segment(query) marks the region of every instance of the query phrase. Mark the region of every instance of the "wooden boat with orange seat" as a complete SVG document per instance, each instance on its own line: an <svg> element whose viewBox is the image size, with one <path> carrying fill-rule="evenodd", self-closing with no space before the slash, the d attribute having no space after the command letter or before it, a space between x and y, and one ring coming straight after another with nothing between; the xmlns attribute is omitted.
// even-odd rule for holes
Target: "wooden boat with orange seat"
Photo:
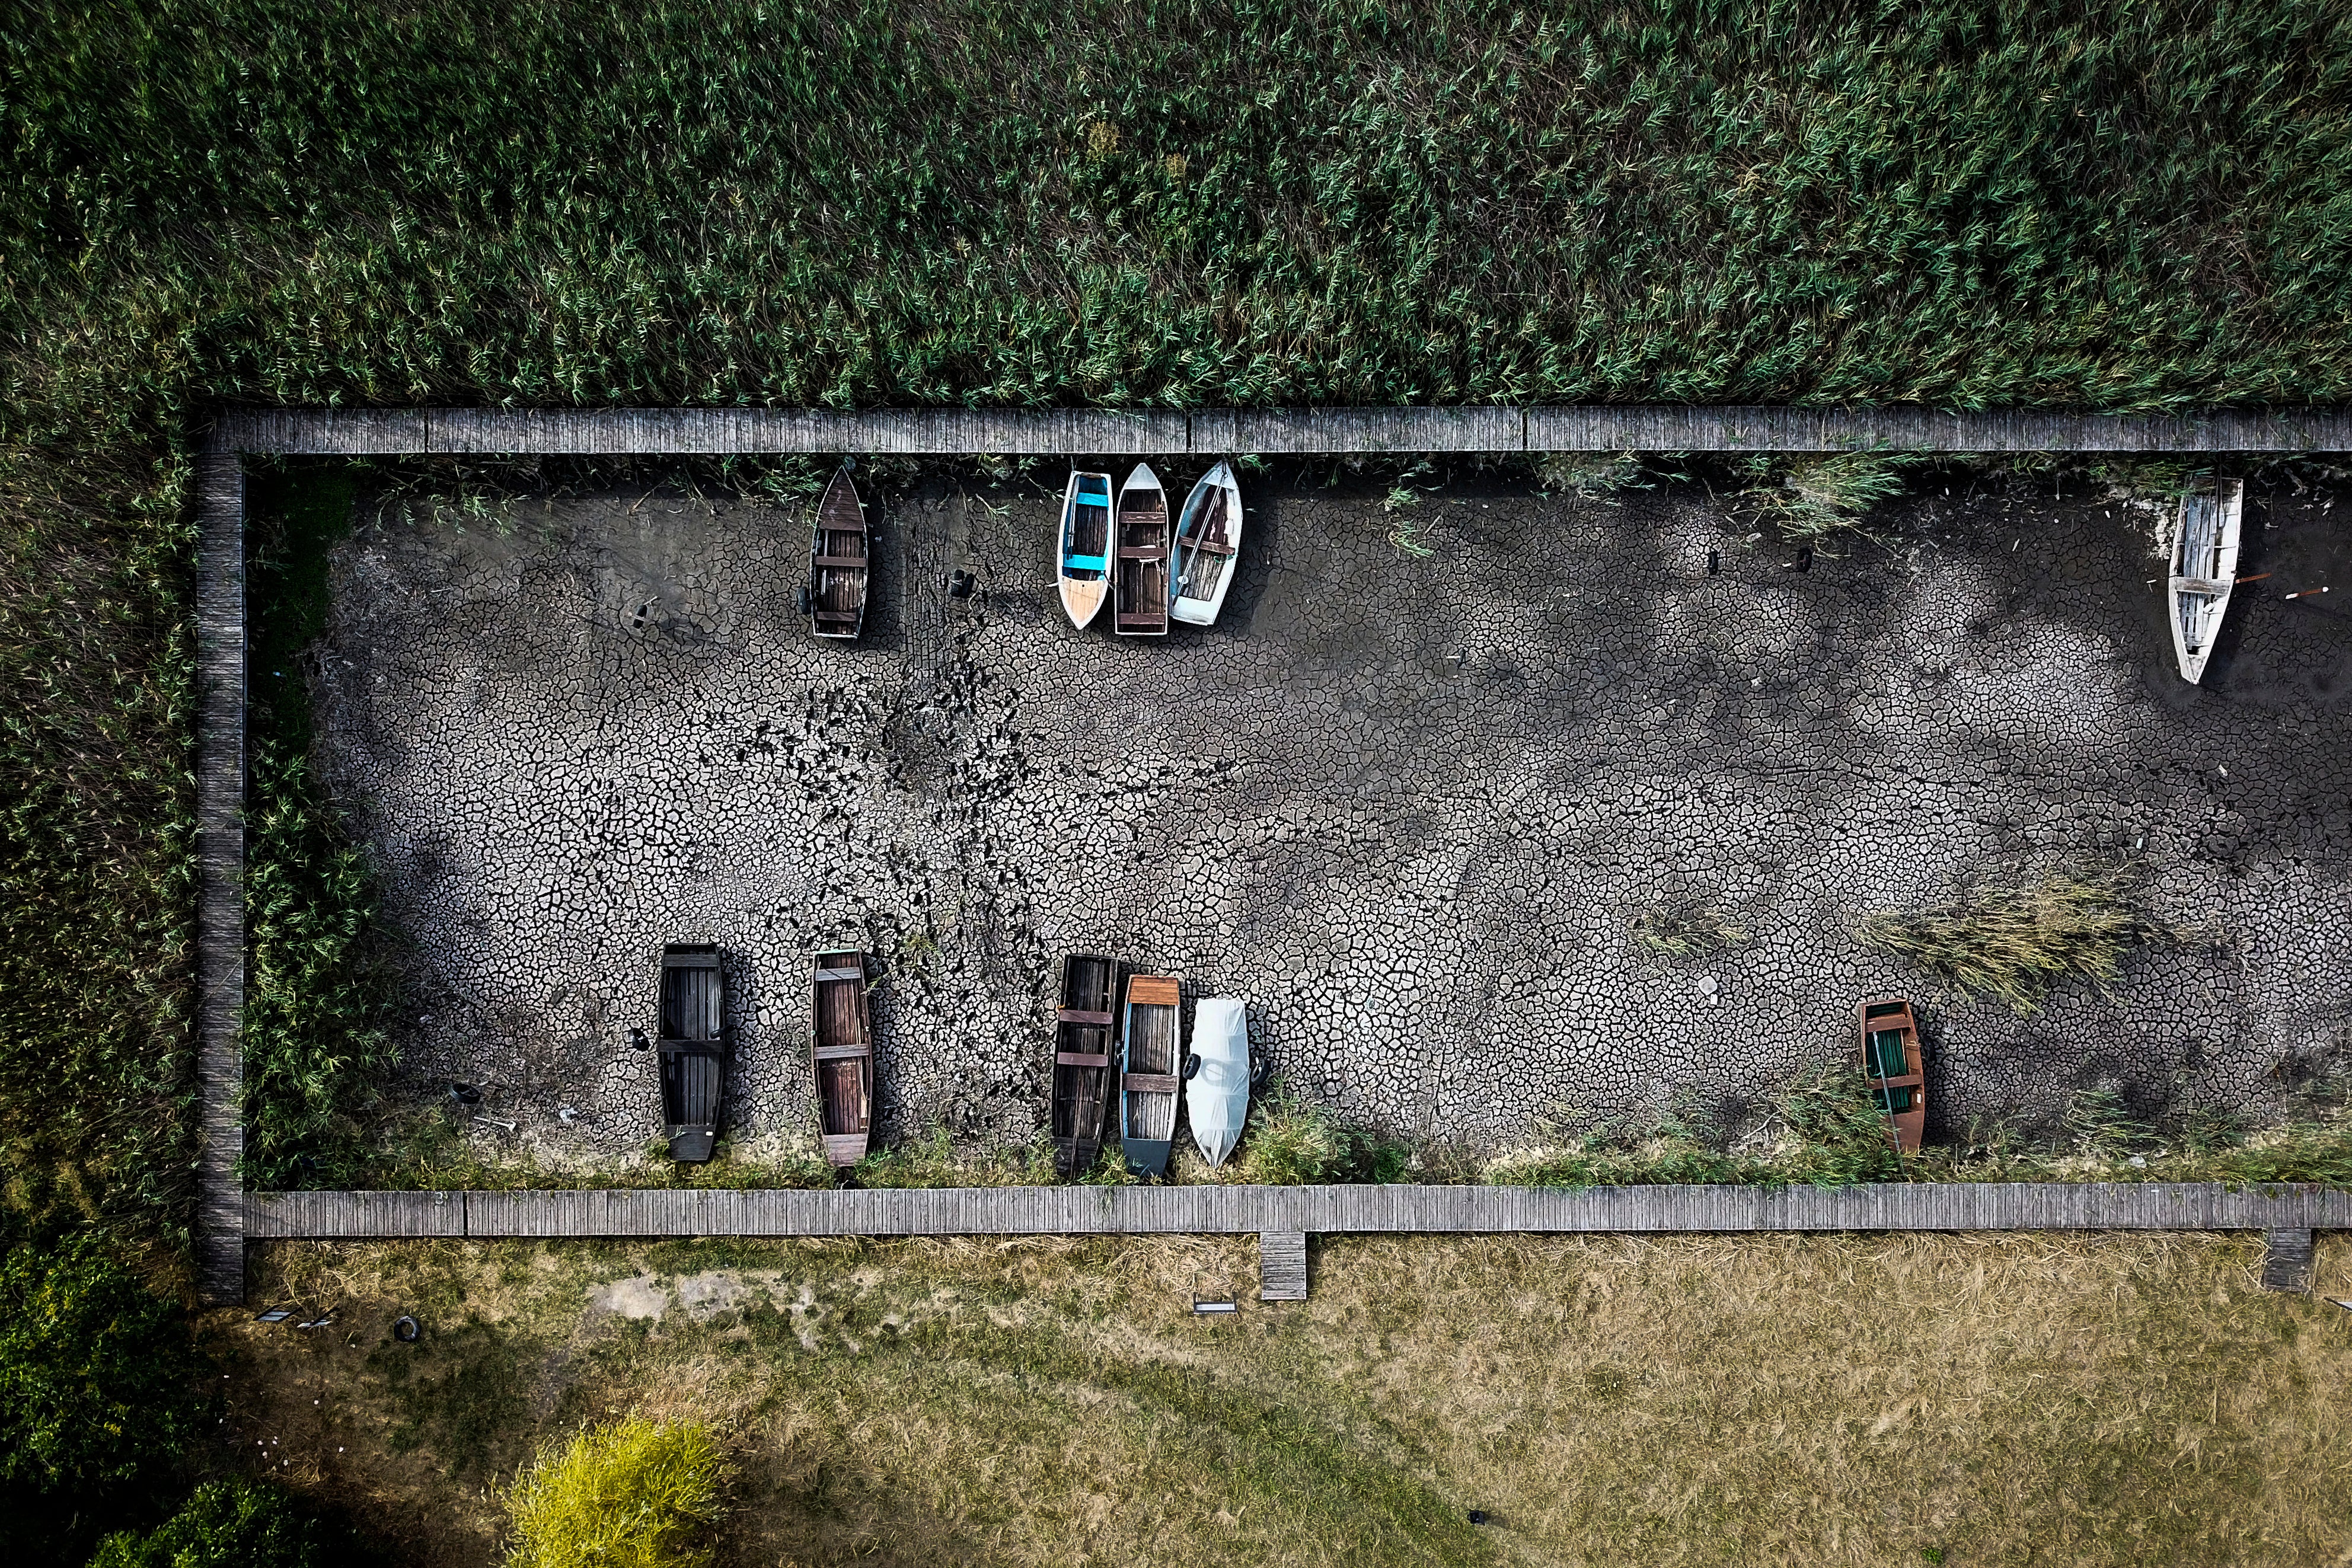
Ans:
<svg viewBox="0 0 2352 1568"><path fill-rule="evenodd" d="M1171 1150L1181 1080L1178 1075L1180 983L1172 977L1137 975L1128 980L1122 1033L1124 1056L1121 1078L1121 1126L1124 1157L1129 1169L1141 1176L1164 1176Z"/></svg>
<svg viewBox="0 0 2352 1568"><path fill-rule="evenodd" d="M1923 1067L1916 1019L1909 1000L1900 998L1880 998L1861 1002L1857 1014L1863 1071L1896 1145L1903 1154L1919 1150L1924 1132L1926 1103Z"/></svg>
<svg viewBox="0 0 2352 1568"><path fill-rule="evenodd" d="M814 636L839 640L855 640L862 631L870 589L870 535L866 514L846 462L837 469L818 505L813 533L810 583L807 607Z"/></svg>
<svg viewBox="0 0 2352 1568"><path fill-rule="evenodd" d="M866 956L862 952L845 951L816 954L814 962L813 1003L813 1066L819 1106L821 1139L825 1158L835 1166L853 1166L867 1153L871 1124L874 1057Z"/></svg>
<svg viewBox="0 0 2352 1568"><path fill-rule="evenodd" d="M1099 1156L1109 1106L1117 962L1107 954L1072 953L1064 959L1056 1019L1051 1111L1057 1171L1066 1178L1091 1171Z"/></svg>
<svg viewBox="0 0 2352 1568"><path fill-rule="evenodd" d="M1122 636L1164 636L1168 633L1170 616L1170 519L1166 493L1149 465L1138 464L1120 488L1117 507L1113 630Z"/></svg>
<svg viewBox="0 0 2352 1568"><path fill-rule="evenodd" d="M725 985L719 948L713 944L671 944L663 947L656 1042L665 1128L670 1157L682 1163L706 1163L714 1154L728 1061L725 1030Z"/></svg>

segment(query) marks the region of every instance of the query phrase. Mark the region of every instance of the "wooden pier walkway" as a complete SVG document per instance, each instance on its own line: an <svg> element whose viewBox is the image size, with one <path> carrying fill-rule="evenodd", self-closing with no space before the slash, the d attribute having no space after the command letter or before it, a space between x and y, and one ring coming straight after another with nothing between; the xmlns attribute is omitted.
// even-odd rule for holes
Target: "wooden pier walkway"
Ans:
<svg viewBox="0 0 2352 1568"><path fill-rule="evenodd" d="M2352 409L2208 410L2168 415L2108 415L2056 412L1609 405L1562 407L1480 406L1167 411L920 408L843 412L805 409L222 409L208 437L214 451L293 455L731 455L845 453L914 455L1171 455L1601 452L1822 452L1893 450L1937 453L2274 453L2352 450Z"/></svg>
<svg viewBox="0 0 2352 1568"><path fill-rule="evenodd" d="M2120 1228L2346 1228L2342 1195L2258 1197L2204 1188L1902 1186L1840 1194L1666 1187L1565 1194L1489 1188L999 1189L980 1193L822 1193L245 1194L241 1185L246 631L243 455L690 455L831 453L950 455L1633 452L2264 453L2352 451L2352 409L2212 410L2169 415L1697 406L1341 408L1188 411L903 409L222 409L198 461L198 1082L202 1132L196 1246L201 1290L215 1301L240 1300L246 1236L799 1235L1169 1231L1944 1229ZM2249 1217L2273 1202L2298 1214Z"/></svg>
<svg viewBox="0 0 2352 1568"><path fill-rule="evenodd" d="M1450 1233L2078 1230L2122 1229L2302 1231L2352 1228L2352 1192L2302 1186L2232 1187L2216 1184L2027 1184L1919 1183L1842 1188L1663 1186L1554 1190L1497 1186L1072 1186L854 1190L585 1190L262 1193L246 1200L245 1232L254 1239L781 1237L1009 1235Z"/></svg>

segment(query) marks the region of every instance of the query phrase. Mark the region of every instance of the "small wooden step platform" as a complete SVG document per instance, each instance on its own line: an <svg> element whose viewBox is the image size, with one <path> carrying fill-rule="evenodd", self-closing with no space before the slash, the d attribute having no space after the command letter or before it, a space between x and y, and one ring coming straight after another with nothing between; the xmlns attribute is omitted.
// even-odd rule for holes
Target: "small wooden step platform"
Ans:
<svg viewBox="0 0 2352 1568"><path fill-rule="evenodd" d="M1265 1232L1260 1235L1261 1301L1305 1301L1308 1296L1307 1236L1301 1232Z"/></svg>
<svg viewBox="0 0 2352 1568"><path fill-rule="evenodd" d="M2266 1232L2266 1250L2261 1279L2263 1289L2279 1291L2303 1291L2308 1290L2314 1253L2314 1232L2309 1229L2273 1229Z"/></svg>

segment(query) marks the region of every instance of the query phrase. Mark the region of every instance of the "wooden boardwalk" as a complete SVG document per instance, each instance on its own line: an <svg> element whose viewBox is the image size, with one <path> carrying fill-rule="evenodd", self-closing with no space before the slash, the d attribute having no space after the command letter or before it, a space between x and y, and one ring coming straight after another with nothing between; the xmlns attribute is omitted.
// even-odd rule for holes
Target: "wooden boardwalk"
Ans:
<svg viewBox="0 0 2352 1568"><path fill-rule="evenodd" d="M291 455L686 455L785 454L1199 455L1475 452L1831 452L1887 449L1949 453L2270 453L2352 450L2352 410L2209 410L2174 415L2108 415L2054 412L1609 405L1569 407L1450 406L1195 411L886 409L853 413L803 409L223 409L208 437L215 451Z"/></svg>
<svg viewBox="0 0 2352 1568"><path fill-rule="evenodd" d="M236 455L208 452L196 460L198 541L196 571L199 713L196 763L198 884L197 964L197 1075L201 1138L195 1246L199 1291L210 1301L242 1300L244 1200L238 1169L243 1149L241 1022L245 977L244 872L245 718L247 674L244 550L244 476Z"/></svg>
<svg viewBox="0 0 2352 1568"><path fill-rule="evenodd" d="M1833 1188L1661 1186L1570 1190L1477 1186L1024 1187L859 1190L553 1190L484 1192L309 1192L255 1194L247 1200L243 1228L255 1239L432 1237L472 1239L994 1235L1906 1231L2158 1229L2269 1231L2352 1228L2352 1193L2308 1187L2231 1187L2211 1184L1921 1184Z"/></svg>
<svg viewBox="0 0 2352 1568"><path fill-rule="evenodd" d="M1683 1187L1543 1195L1506 1188L1045 1189L983 1193L635 1193L244 1195L237 1170L242 1151L243 826L246 653L242 455L687 455L844 453L936 455L1634 452L2260 453L2352 451L2352 410L2214 410L2171 415L1706 406L1415 407L1249 410L696 409L223 409L198 462L198 1064L202 1134L196 1249L201 1289L213 1301L240 1300L246 1228L255 1236L796 1235L1166 1231L1534 1230L2342 1227L2341 1198L2280 1198L2336 1218L2244 1219L2246 1196L2151 1197L2206 1189L1954 1186L1869 1189L1868 1197Z"/></svg>

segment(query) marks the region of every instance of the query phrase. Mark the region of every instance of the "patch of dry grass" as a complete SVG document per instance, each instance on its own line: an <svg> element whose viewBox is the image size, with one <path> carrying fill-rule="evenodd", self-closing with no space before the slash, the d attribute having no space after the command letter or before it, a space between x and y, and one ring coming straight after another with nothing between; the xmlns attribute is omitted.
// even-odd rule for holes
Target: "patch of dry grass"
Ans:
<svg viewBox="0 0 2352 1568"><path fill-rule="evenodd" d="M1337 1238L1318 1248L1309 1303L1257 1304L1251 1239L278 1246L264 1260L264 1291L337 1312L336 1336L304 1336L221 1313L212 1329L236 1370L232 1444L296 1457L275 1473L350 1507L420 1563L488 1563L496 1551L497 1511L485 1493L547 1438L619 1416L710 1423L740 1474L719 1563L1124 1563L1146 1540L1157 1557L1198 1563L1880 1563L2292 1564L2335 1562L2352 1541L2336 1504L2352 1413L2335 1395L2352 1370L2352 1316L2319 1299L2260 1292L2252 1237ZM2352 1241L2326 1240L2320 1292L2352 1296ZM1193 1319L1192 1293L1241 1297L1237 1317ZM392 1343L387 1325L404 1309L427 1324L419 1346Z"/></svg>

